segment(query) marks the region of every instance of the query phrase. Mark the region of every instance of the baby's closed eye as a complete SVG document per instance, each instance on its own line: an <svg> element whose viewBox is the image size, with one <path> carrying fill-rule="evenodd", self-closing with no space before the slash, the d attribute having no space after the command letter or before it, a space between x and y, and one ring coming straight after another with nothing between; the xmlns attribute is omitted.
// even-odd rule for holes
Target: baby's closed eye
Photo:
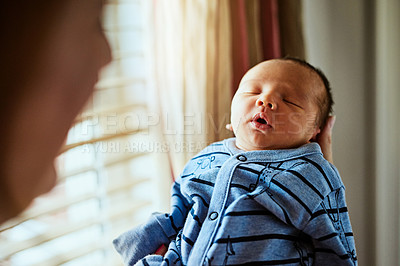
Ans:
<svg viewBox="0 0 400 266"><path fill-rule="evenodd" d="M242 93L249 94L260 94L261 92L261 90L256 88L243 88Z"/></svg>
<svg viewBox="0 0 400 266"><path fill-rule="evenodd" d="M303 107L292 101L291 100L283 99L283 101L289 104L297 107L303 109Z"/></svg>

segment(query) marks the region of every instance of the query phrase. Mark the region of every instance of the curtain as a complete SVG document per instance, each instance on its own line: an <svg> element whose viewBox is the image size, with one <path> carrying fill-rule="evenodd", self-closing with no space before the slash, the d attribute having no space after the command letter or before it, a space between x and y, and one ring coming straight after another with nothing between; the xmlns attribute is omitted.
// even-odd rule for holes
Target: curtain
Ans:
<svg viewBox="0 0 400 266"><path fill-rule="evenodd" d="M191 157L210 143L231 136L224 126L229 122L230 101L232 97L231 84L231 50L229 0L194 0L190 1L180 0L154 0L148 4L153 20L149 22L153 46L151 47L153 56L152 75L155 89L153 108L156 112L161 138L172 169L172 176L180 173L184 165ZM164 172L169 174L167 167Z"/></svg>
<svg viewBox="0 0 400 266"><path fill-rule="evenodd" d="M233 70L232 93L235 92L242 77L248 69L265 60L282 57L288 55L304 59L304 45L302 28L301 1L297 0L230 0L231 9L232 41L233 52L232 54Z"/></svg>
<svg viewBox="0 0 400 266"><path fill-rule="evenodd" d="M280 37L281 45L281 50L282 56L288 56L288 55L300 58L305 60L305 51L303 35L302 26L302 4L300 0L278 0L279 24Z"/></svg>

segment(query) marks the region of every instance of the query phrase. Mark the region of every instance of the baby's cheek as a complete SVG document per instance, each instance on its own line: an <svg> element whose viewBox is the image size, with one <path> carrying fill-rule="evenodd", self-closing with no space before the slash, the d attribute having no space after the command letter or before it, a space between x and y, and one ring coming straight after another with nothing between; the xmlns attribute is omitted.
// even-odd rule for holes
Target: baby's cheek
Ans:
<svg viewBox="0 0 400 266"><path fill-rule="evenodd" d="M313 128L317 127L317 114L308 114L306 117L306 124L308 128Z"/></svg>
<svg viewBox="0 0 400 266"><path fill-rule="evenodd" d="M317 124L317 116L315 115L308 115L306 118L304 125L304 130L307 135L315 135L315 133L318 133L319 129L318 125Z"/></svg>
<svg viewBox="0 0 400 266"><path fill-rule="evenodd" d="M240 129L241 126L243 126L244 118L241 116L232 116L231 119L232 126L234 134L236 135L236 134Z"/></svg>

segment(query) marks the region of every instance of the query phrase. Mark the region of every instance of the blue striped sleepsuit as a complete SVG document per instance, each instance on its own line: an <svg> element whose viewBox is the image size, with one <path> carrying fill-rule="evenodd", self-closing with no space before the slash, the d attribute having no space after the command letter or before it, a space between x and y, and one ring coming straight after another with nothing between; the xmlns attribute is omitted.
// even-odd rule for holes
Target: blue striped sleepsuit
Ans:
<svg viewBox="0 0 400 266"><path fill-rule="evenodd" d="M357 265L354 239L345 200L345 189L336 168L324 159L318 144L310 143L296 149L252 151L244 152L236 148L235 139L231 138L210 145L189 161L180 177L174 184L172 190L172 208L170 214L153 214L146 223L123 234L114 241L114 246L122 256L126 265L133 265L139 260L138 265L325 265ZM164 257L157 255L150 255L162 244L167 244L168 250Z"/></svg>

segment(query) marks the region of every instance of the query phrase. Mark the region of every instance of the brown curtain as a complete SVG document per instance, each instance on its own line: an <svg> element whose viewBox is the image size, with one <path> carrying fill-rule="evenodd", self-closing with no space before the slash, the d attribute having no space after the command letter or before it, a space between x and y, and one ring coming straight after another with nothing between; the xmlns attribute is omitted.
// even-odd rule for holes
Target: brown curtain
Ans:
<svg viewBox="0 0 400 266"><path fill-rule="evenodd" d="M302 23L302 5L301 0L278 0L279 22L280 39L281 55L284 56L288 56L288 55L300 58L305 60L305 52L303 36Z"/></svg>
<svg viewBox="0 0 400 266"><path fill-rule="evenodd" d="M229 0L190 0L154 0L145 2L149 5L150 18L148 22L152 45L151 79L154 83L154 100L150 109L156 113L154 122L157 126L155 134L159 134L157 142L161 142L166 149L164 154L168 155L169 165L165 164L165 174L171 170L167 167L172 168L172 176L178 176L186 163L192 157L210 143L223 139L230 136L230 132L225 129L225 125L229 122L230 117L231 83L232 78L231 71L231 34Z"/></svg>
<svg viewBox="0 0 400 266"><path fill-rule="evenodd" d="M242 77L248 69L260 62L265 60L282 57L288 55L303 58L305 53L302 28L301 0L231 0L230 2L232 33L231 35L232 39L232 92L233 94L236 90Z"/></svg>
<svg viewBox="0 0 400 266"><path fill-rule="evenodd" d="M259 13L260 20L259 20L262 39L261 40L262 42L263 56L260 61L255 63L266 60L281 57L281 48L280 44L281 42L279 18L278 1L276 0L268 0L266 1L260 1L260 7L258 11Z"/></svg>
<svg viewBox="0 0 400 266"><path fill-rule="evenodd" d="M249 41L248 37L249 31L247 27L247 19L249 16L246 12L246 7L245 0L230 0L231 20L231 28L232 32L231 34L232 42L231 40L232 48L232 97L236 90L243 74L250 68L249 55Z"/></svg>

